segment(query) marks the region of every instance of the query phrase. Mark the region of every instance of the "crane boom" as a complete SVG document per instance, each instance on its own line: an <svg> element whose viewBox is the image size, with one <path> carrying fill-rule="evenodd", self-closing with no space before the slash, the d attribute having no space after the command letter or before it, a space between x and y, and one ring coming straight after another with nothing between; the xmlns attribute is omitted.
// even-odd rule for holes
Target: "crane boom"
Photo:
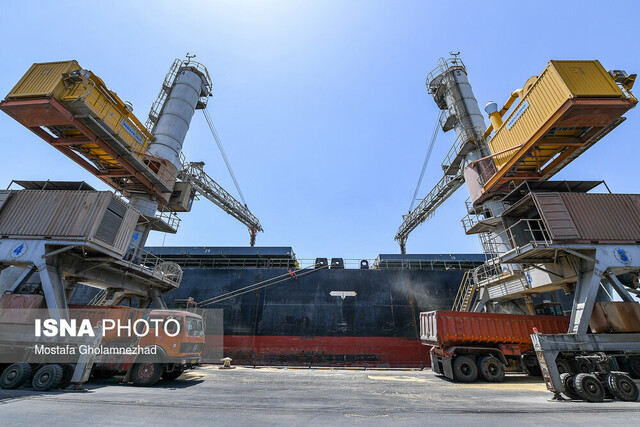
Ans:
<svg viewBox="0 0 640 427"><path fill-rule="evenodd" d="M200 194L248 227L250 234L250 242L251 246L255 246L256 234L264 231L257 217L252 214L246 205L243 205L217 183L203 170L204 162L186 162L183 157L182 170L179 175L180 180L191 183L199 194Z"/></svg>
<svg viewBox="0 0 640 427"><path fill-rule="evenodd" d="M395 238L398 242L402 253L406 253L406 242L410 233L422 223L432 216L437 208L445 201L465 182L464 173L465 167L471 162L483 156L487 152L486 143L483 138L484 121L470 85L468 81L466 69L461 60L457 57L458 53L452 53L453 57L445 60L441 58L437 67L427 76L426 85L428 92L432 95L437 106L442 111L438 121L444 132L455 130L456 138L442 165L444 175L415 209L404 216Z"/></svg>
<svg viewBox="0 0 640 427"><path fill-rule="evenodd" d="M406 254L406 242L410 233L422 223L435 213L435 210L457 190L464 182L464 178L460 170L456 175L444 175L415 209L405 216L402 223L394 239L400 244L401 252Z"/></svg>

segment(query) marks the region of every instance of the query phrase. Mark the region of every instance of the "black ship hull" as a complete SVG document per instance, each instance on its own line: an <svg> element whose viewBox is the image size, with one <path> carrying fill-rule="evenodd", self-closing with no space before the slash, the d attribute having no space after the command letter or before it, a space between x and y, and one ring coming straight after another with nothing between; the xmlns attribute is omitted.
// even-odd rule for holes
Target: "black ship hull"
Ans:
<svg viewBox="0 0 640 427"><path fill-rule="evenodd" d="M284 276L288 278L282 282L202 307L224 309L224 355L241 364L263 365L302 364L390 367L423 367L429 365L428 348L420 344L418 318L421 311L450 308L463 275L463 271L391 270L316 270L306 274L291 276L288 269L250 269L186 268L180 288L164 297L170 307L176 299L192 298L200 302L253 284L264 282L272 278ZM331 296L331 292L356 295Z"/></svg>

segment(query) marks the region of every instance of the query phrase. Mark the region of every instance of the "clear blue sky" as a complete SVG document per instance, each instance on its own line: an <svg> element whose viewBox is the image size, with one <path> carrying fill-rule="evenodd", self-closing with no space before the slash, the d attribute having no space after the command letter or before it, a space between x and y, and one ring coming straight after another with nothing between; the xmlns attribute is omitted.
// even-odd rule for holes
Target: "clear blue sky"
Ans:
<svg viewBox="0 0 640 427"><path fill-rule="evenodd" d="M373 258L378 254L399 252L393 237L412 196L438 110L424 87L425 76L448 51L461 51L480 106L491 100L501 103L530 76L541 72L549 59L599 59L606 68L640 72L639 29L633 18L640 16L640 7L633 1L617 7L598 1L505 2L397 1L291 1L85 2L1 1L0 50L0 94L3 98L33 62L75 59L102 78L111 89L134 104L136 114L144 122L171 62L189 51L207 66L215 84L209 108L251 210L259 217L266 231L258 236L258 246L292 246L300 258L324 257ZM0 118L2 150L0 182L7 186L11 179L85 180L101 190L107 187L3 113ZM637 173L640 150L640 120L637 109L627 113L628 120L556 177L560 179L605 179L614 192L640 193ZM477 237L464 235L461 225L467 191L464 187L438 210L437 215L409 236L409 253L447 253L480 251ZM190 214L184 214L179 234L166 236L165 245L212 246L248 245L247 229L207 201L199 201ZM206 161L206 171L233 194L235 189L199 111L187 136L184 151L188 159ZM440 176L440 163L454 139L452 133L440 135L419 195L423 197ZM151 236L149 244L162 244L162 234Z"/></svg>

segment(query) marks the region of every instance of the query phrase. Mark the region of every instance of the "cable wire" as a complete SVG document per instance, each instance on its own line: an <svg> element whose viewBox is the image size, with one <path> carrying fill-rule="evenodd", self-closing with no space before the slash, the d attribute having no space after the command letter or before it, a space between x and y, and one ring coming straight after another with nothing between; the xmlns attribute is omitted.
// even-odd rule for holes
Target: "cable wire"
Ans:
<svg viewBox="0 0 640 427"><path fill-rule="evenodd" d="M251 292L267 287L275 285L291 279L295 277L302 277L309 274L329 267L327 266L316 268L311 266L294 272L295 276L293 276L289 273L260 282L232 291L208 299L198 303L198 306L203 306L213 304ZM286 277L271 283L261 284L283 276L292 276L290 277ZM302 274L296 274L301 271L305 271Z"/></svg>
<svg viewBox="0 0 640 427"><path fill-rule="evenodd" d="M219 149L236 188L243 203L246 208L247 205L234 173L231 167L230 163L220 139L220 138L208 112L206 108L201 110L206 120L215 141Z"/></svg>
<svg viewBox="0 0 640 427"><path fill-rule="evenodd" d="M291 273L285 273L285 274L267 279L235 290L209 298L199 302L198 304L204 304L210 301L233 293L252 288L261 284L285 277L289 277ZM294 271L294 273L305 270L310 267Z"/></svg>
<svg viewBox="0 0 640 427"><path fill-rule="evenodd" d="M428 164L439 132L438 131L439 120L436 120L428 149L423 165L421 173L415 190L412 198L410 207L409 212L413 212L414 205L417 199L417 195L419 190Z"/></svg>

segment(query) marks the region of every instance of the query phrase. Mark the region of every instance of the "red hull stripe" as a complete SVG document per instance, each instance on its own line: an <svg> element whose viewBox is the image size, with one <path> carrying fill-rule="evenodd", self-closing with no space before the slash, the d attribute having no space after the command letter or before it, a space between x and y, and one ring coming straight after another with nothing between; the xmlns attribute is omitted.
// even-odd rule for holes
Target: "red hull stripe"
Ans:
<svg viewBox="0 0 640 427"><path fill-rule="evenodd" d="M429 346L422 345L420 341L395 337L312 337L224 335L224 356L234 358L234 363L258 365L344 366L385 367L402 367L421 368L430 366ZM219 342L219 337L212 337L207 342Z"/></svg>

